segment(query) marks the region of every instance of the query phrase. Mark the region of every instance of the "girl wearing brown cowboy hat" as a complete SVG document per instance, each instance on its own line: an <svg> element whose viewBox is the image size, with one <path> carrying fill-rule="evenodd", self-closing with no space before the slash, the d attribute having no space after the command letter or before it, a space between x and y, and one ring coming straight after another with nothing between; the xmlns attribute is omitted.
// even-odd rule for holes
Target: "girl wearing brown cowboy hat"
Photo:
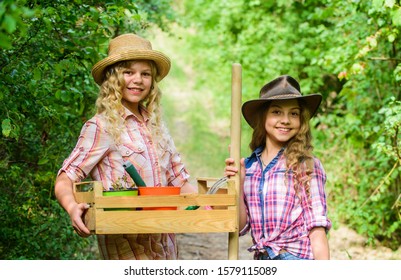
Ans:
<svg viewBox="0 0 401 280"><path fill-rule="evenodd" d="M248 249L255 252L254 259L329 259L329 249L326 233L331 227L331 223L327 216L327 209L324 185L326 180L325 172L321 163L312 153L311 134L309 120L315 113L321 102L321 95L316 94L303 96L297 81L290 76L285 75L277 78L262 87L259 99L247 101L242 105L242 112L246 121L253 129L253 135L250 144L252 154L247 158L241 160L241 180L240 235L245 235L250 229L254 244ZM229 157L226 161L225 175L232 177L239 169L233 166L234 160Z"/></svg>
<svg viewBox="0 0 401 280"><path fill-rule="evenodd" d="M55 185L55 192L57 199L70 216L75 231L82 237L89 237L90 231L85 226L81 217L88 206L83 203L77 203L74 198L72 188L74 182L78 182L89 176L94 180L102 182L105 190L111 190L116 183L128 188L133 185L133 180L126 172L123 165L125 161L131 162L140 174L147 186L180 186L182 193L197 192L188 182L189 175L160 116L160 102L161 94L157 83L167 75L170 69L170 59L162 53L153 49L150 42L134 34L125 34L110 40L108 56L94 65L92 69L93 79L101 87L96 104L97 114L84 124L74 150L64 162L59 172ZM101 256L105 259L178 259L177 246L174 234L117 234L113 235L98 235L98 243Z"/></svg>

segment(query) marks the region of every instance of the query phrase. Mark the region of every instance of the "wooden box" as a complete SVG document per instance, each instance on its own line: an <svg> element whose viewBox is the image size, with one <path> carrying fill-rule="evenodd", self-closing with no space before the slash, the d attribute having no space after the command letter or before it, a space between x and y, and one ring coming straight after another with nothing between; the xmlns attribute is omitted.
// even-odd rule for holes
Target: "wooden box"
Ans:
<svg viewBox="0 0 401 280"><path fill-rule="evenodd" d="M103 188L102 183L96 181L79 183L74 185L74 191L75 199L79 202L87 203L91 206L84 215L84 222L91 232L95 234L127 234L150 233L195 233L218 232L238 232L238 212L236 191L232 180L228 180L227 187L216 194L206 194L210 184L218 180L211 178L199 178L198 182L199 194L187 194L163 196L155 196L107 197L103 196ZM159 207L161 206L176 206L178 210L135 210L144 207ZM200 208L193 210L184 210L188 206L194 205L200 206ZM212 206L213 210L205 210L203 206ZM125 208L119 211L107 211L116 208Z"/></svg>

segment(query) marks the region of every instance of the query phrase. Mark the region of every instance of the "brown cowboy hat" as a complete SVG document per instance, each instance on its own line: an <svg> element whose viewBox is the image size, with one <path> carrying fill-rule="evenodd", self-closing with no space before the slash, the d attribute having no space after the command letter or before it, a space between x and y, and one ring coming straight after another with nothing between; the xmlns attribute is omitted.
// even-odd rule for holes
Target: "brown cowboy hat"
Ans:
<svg viewBox="0 0 401 280"><path fill-rule="evenodd" d="M283 75L273 80L262 87L260 91L260 99L250 100L244 103L242 107L242 112L245 119L252 128L254 128L256 124L256 120L260 117L259 112L267 102L274 100L301 99L305 101L306 105L310 112L311 116L314 116L321 102L322 98L321 94L312 94L304 96L301 93L300 86L298 82L292 77L288 75Z"/></svg>
<svg viewBox="0 0 401 280"><path fill-rule="evenodd" d="M158 74L155 81L161 81L169 72L171 65L170 59L161 52L152 49L151 42L137 35L128 33L116 37L110 41L108 51L108 56L95 64L92 69L92 75L95 81L99 85L101 85L104 79L103 74L104 70L109 66L117 62L129 60L151 60L155 62Z"/></svg>

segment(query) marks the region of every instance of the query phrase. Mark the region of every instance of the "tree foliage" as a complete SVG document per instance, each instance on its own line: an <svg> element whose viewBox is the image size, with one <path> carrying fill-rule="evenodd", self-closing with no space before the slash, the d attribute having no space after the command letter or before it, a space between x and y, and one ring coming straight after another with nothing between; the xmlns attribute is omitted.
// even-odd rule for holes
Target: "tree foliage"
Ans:
<svg viewBox="0 0 401 280"><path fill-rule="evenodd" d="M144 33L150 25L155 24L162 26L174 16L169 1L133 1L117 0L104 2L79 0L71 1L62 0L52 1L15 1L5 0L0 2L0 99L2 106L0 113L2 136L0 144L0 171L1 175L0 222L2 229L0 233L0 259L72 259L95 258L88 248L94 240L79 238L73 231L68 217L55 200L53 186L56 174L62 162L72 149L84 121L94 113L94 103L98 90L90 74L91 67L107 53L107 45L109 38L124 32Z"/></svg>
<svg viewBox="0 0 401 280"><path fill-rule="evenodd" d="M193 107L185 113L186 120L192 123L190 131L186 131L181 152L202 168L202 174L221 175L229 137L229 125L226 121L230 114L230 67L233 62L240 62L243 68L243 101L257 97L261 86L276 76L286 73L300 79L303 93L322 93L323 103L317 116L313 119L316 154L322 159L328 175L327 185L330 216L336 224L343 221L371 239L372 243L377 238L393 248L400 246L401 234L400 210L396 201L401 191L401 143L400 43L401 9L399 0L315 0L311 1L295 0L262 1L258 0L178 0L173 3L167 0L141 1L114 0L105 2L78 0L73 1L59 0L54 1L2 0L0 4L0 78L1 123L0 160L1 195L0 202L0 259L84 259L97 258L91 250L94 238L82 239L74 234L67 214L60 208L53 195L53 186L57 170L74 145L82 123L93 114L94 103L98 90L90 75L91 66L105 55L109 38L128 31L145 34L149 27L156 25L176 38L178 46L174 50L182 59L184 67L191 63L196 74L194 89L203 93L187 101ZM249 153L248 145L251 131L243 121L242 151L244 156ZM174 103L166 94L164 103L170 107ZM166 113L169 118L175 117L172 111Z"/></svg>

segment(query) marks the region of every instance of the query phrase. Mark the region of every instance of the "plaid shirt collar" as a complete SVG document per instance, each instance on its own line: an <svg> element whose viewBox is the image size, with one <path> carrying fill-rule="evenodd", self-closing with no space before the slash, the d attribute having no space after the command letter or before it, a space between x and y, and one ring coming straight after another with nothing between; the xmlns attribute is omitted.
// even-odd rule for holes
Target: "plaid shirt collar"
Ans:
<svg viewBox="0 0 401 280"><path fill-rule="evenodd" d="M141 104L139 104L139 109L144 119L144 122L147 123L149 119L149 113L145 107ZM126 119L130 116L137 118L129 109L124 106L123 118Z"/></svg>
<svg viewBox="0 0 401 280"><path fill-rule="evenodd" d="M245 159L245 166L246 168L250 168L252 164L256 161L259 161L261 164L260 159L261 155L264 149L264 146L259 146L261 147L256 148L249 157ZM285 149L285 147L282 147L275 157L268 165L268 169L269 169L276 164L278 160L281 156L283 153Z"/></svg>

